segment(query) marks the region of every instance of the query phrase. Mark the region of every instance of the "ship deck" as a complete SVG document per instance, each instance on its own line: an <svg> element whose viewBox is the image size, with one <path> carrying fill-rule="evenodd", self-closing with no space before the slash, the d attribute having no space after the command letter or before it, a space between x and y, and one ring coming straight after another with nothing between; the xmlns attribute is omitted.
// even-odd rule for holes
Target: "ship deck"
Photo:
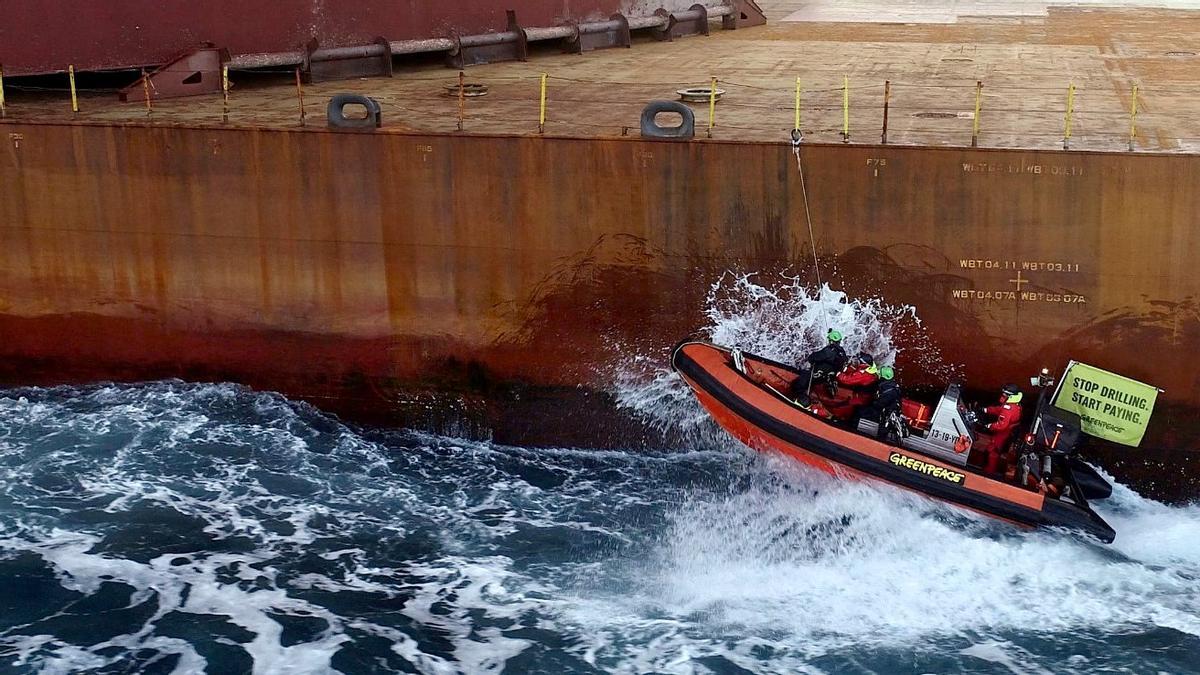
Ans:
<svg viewBox="0 0 1200 675"><path fill-rule="evenodd" d="M723 32L715 22L711 35L660 42L639 38L632 49L611 49L570 56L539 45L527 61L474 66L465 71L468 82L488 85L488 95L466 100L461 124L465 133L538 134L540 77L548 74L545 134L557 136L606 137L636 134L640 110L649 100L674 98L677 88L706 86L713 76L725 92L710 126L708 103L695 104L698 136L737 141L785 141L795 122L797 77L799 81L801 126L810 142L843 142L848 109L849 143L881 143L883 135L885 88L889 88L887 143L969 147L978 122L978 147L1062 148L1066 134L1069 86L1075 87L1069 144L1072 149L1124 151L1130 147L1131 122L1137 122L1133 146L1137 151L1200 152L1200 2L1025 2L1017 0L854 1L759 0L770 21L766 26ZM234 73L227 122L220 95L157 101L148 115L143 101L118 102L112 91L82 91L79 114L72 114L66 91L8 85L8 119L289 129L301 126L297 92L290 69L275 73ZM458 133L460 100L445 89L457 84L457 72L427 61L421 66L399 64L395 76L305 85L306 128L324 129L324 105L334 92L360 92L380 100L384 111L384 132ZM1137 120L1130 114L1137 86Z"/></svg>

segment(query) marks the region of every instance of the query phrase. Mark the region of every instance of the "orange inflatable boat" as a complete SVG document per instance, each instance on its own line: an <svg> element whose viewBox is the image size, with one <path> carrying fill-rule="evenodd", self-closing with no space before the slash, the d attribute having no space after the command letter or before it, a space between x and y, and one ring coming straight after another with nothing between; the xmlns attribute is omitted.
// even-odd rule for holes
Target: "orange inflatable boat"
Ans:
<svg viewBox="0 0 1200 675"><path fill-rule="evenodd" d="M1085 532L1108 544L1116 533L1089 505L1087 499L1107 497L1112 487L1085 464L1073 458L1061 440L1078 438L1078 427L1072 429L1069 417L1040 409L1041 424L1033 425L1021 441L1032 458L1038 450L1053 447L1062 461L1056 462L1056 482L1064 487L1058 496L1033 489L1002 475L986 475L974 447L986 441L972 427L956 386L951 384L940 400L929 405L907 400L902 407L906 430L899 444L888 444L876 439L877 422L863 418L854 426L827 419L818 405L803 405L790 397L796 381L808 376L785 364L703 342L683 342L672 353L672 365L718 424L754 450L777 452L835 474L865 476L884 481L1003 520L1029 527L1061 527ZM1039 446L1034 430L1053 435L1054 446Z"/></svg>

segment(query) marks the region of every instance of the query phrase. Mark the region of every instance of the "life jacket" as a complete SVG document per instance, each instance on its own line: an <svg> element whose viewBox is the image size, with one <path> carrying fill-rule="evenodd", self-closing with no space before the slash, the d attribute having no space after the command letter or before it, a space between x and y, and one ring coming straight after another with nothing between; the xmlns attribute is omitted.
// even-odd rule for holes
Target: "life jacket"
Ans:
<svg viewBox="0 0 1200 675"><path fill-rule="evenodd" d="M838 375L838 383L851 391L850 404L857 407L867 405L872 401L879 381L877 373L878 369L874 366L861 365L852 368L848 368Z"/></svg>
<svg viewBox="0 0 1200 675"><path fill-rule="evenodd" d="M995 421L988 424L987 429L994 432L1009 432L1019 423L1022 412L1022 408L1019 403L1015 404L1005 403L985 408L984 412L995 417Z"/></svg>
<svg viewBox="0 0 1200 675"><path fill-rule="evenodd" d="M838 378L839 384L855 389L874 389L878 381L878 370L873 367L869 367L864 365L849 367L839 373Z"/></svg>
<svg viewBox="0 0 1200 675"><path fill-rule="evenodd" d="M987 424L986 427L993 435L992 451L1002 451L1007 444L1013 432L1021 420L1022 410L1020 403L1020 395L1008 397L1007 401L1017 398L1017 403L1007 402L985 408L984 412L995 417L995 421Z"/></svg>

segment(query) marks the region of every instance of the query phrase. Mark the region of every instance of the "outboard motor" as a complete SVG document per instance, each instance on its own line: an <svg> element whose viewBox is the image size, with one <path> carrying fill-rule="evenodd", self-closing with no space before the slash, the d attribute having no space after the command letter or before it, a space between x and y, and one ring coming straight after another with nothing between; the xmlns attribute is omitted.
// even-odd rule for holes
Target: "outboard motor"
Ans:
<svg viewBox="0 0 1200 675"><path fill-rule="evenodd" d="M1038 412L1038 417L1033 427L1033 444L1039 452L1066 457L1072 456L1077 452L1082 438L1081 423L1078 414L1042 404Z"/></svg>
<svg viewBox="0 0 1200 675"><path fill-rule="evenodd" d="M1088 492L1077 485L1072 471L1072 467L1083 437L1079 416L1075 413L1042 404L1029 434L1025 437L1020 464L1020 483L1029 487L1031 475L1035 483L1050 486L1058 493L1053 496L1065 497L1076 502L1086 498Z"/></svg>

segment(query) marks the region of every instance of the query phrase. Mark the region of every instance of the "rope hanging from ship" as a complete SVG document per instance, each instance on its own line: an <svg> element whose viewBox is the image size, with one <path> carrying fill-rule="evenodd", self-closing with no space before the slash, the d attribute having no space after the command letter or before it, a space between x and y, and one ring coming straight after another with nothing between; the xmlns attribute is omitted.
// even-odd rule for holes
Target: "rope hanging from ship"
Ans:
<svg viewBox="0 0 1200 675"><path fill-rule="evenodd" d="M809 234L811 251L814 265L813 269L817 284L817 304L820 314L823 330L826 335L830 333L828 317L821 302L823 287L819 266L819 260L815 244L815 236L807 192L801 152L803 140L802 132L798 126L791 131L791 137L793 152L796 157L807 229ZM806 392L812 389L814 370L810 369Z"/></svg>
<svg viewBox="0 0 1200 675"><path fill-rule="evenodd" d="M794 128L791 133L791 137L793 152L796 158L798 170L806 223L814 266L814 273L817 284L817 296L819 302L822 292L823 284L819 267L819 260L815 244L815 236L807 192L801 152L803 137L800 128ZM822 324L827 334L829 330L827 314L822 309L821 314Z"/></svg>
<svg viewBox="0 0 1200 675"><path fill-rule="evenodd" d="M797 163L807 228L810 239L811 250L814 263L814 271L819 292L822 286L822 282L819 267L819 262L815 246L815 238L807 192L801 152L803 138L801 130L797 128L792 130L791 134L793 150Z"/></svg>

